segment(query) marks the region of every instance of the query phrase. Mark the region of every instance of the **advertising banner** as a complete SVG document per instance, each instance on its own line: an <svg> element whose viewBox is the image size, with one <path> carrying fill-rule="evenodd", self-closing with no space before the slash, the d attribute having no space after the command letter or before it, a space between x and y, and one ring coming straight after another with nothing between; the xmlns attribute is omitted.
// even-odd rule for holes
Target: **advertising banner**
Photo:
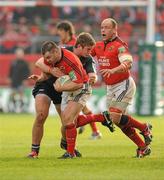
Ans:
<svg viewBox="0 0 164 180"><path fill-rule="evenodd" d="M143 45L139 47L139 71L138 90L138 94L136 102L137 114L140 115L155 115L159 114L159 115L163 113L163 110L161 106L160 106L162 98L161 96L162 94L162 64L161 64L163 56L161 56L161 52L163 55L162 48L154 45Z"/></svg>

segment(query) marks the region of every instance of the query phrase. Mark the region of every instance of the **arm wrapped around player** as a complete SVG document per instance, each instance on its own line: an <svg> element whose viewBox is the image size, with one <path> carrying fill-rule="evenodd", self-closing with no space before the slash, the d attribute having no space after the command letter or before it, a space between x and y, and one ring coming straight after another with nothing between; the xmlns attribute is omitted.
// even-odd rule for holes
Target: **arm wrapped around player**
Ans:
<svg viewBox="0 0 164 180"><path fill-rule="evenodd" d="M60 69L56 67L52 67L46 64L45 63L43 58L41 58L35 63L36 67L40 68L43 72L53 75L55 77L60 77L64 75L64 74Z"/></svg>
<svg viewBox="0 0 164 180"><path fill-rule="evenodd" d="M65 75L63 76L62 76L56 80L55 84L54 82L54 88L57 89L55 90L59 92L66 91L73 91L79 89L83 87L83 84L81 83L76 83L71 80L69 76L70 75Z"/></svg>

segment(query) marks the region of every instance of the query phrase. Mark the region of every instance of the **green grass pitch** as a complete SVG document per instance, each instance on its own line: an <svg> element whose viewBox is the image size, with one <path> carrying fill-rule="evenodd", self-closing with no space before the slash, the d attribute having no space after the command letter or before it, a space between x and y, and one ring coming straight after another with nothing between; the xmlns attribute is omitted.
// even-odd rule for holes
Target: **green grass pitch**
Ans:
<svg viewBox="0 0 164 180"><path fill-rule="evenodd" d="M102 140L90 140L89 137L91 133L89 125L87 125L84 133L78 136L78 148L83 155L83 157L81 158L62 160L56 158L60 156L65 152L59 148L60 138L60 122L58 118L52 116L48 118L45 127L45 132L41 147L39 159L29 159L25 156L30 152L31 140L31 130L34 117L33 115L0 114L0 179L3 180L163 180L164 178L164 116L156 117L137 117L139 120L149 122L153 125L153 132L154 138L152 144L152 154L148 157L141 159L137 159L133 157L135 154L136 146L122 134L117 127L115 133L111 133L103 126L99 125L101 131L103 135Z"/></svg>

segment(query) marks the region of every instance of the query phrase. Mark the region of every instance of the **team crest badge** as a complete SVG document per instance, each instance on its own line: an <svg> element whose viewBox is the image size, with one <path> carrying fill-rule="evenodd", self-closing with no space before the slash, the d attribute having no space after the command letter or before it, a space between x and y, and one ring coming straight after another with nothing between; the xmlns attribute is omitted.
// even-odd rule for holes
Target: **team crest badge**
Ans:
<svg viewBox="0 0 164 180"><path fill-rule="evenodd" d="M107 49L110 51L112 51L114 48L114 46L111 46Z"/></svg>
<svg viewBox="0 0 164 180"><path fill-rule="evenodd" d="M118 49L119 53L124 53L126 50L124 46L123 46L119 48Z"/></svg>

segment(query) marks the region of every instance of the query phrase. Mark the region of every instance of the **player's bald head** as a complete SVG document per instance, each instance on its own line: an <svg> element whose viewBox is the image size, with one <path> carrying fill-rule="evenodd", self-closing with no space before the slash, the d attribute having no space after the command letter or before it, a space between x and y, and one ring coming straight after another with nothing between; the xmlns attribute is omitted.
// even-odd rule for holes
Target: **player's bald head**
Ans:
<svg viewBox="0 0 164 180"><path fill-rule="evenodd" d="M105 41L110 41L117 36L117 23L114 19L110 18L106 18L108 19L104 19L101 24L101 34L104 42Z"/></svg>
<svg viewBox="0 0 164 180"><path fill-rule="evenodd" d="M112 18L106 18L108 19L104 19L102 22L102 24L112 25L111 26L112 28L116 28L117 30L117 22Z"/></svg>

